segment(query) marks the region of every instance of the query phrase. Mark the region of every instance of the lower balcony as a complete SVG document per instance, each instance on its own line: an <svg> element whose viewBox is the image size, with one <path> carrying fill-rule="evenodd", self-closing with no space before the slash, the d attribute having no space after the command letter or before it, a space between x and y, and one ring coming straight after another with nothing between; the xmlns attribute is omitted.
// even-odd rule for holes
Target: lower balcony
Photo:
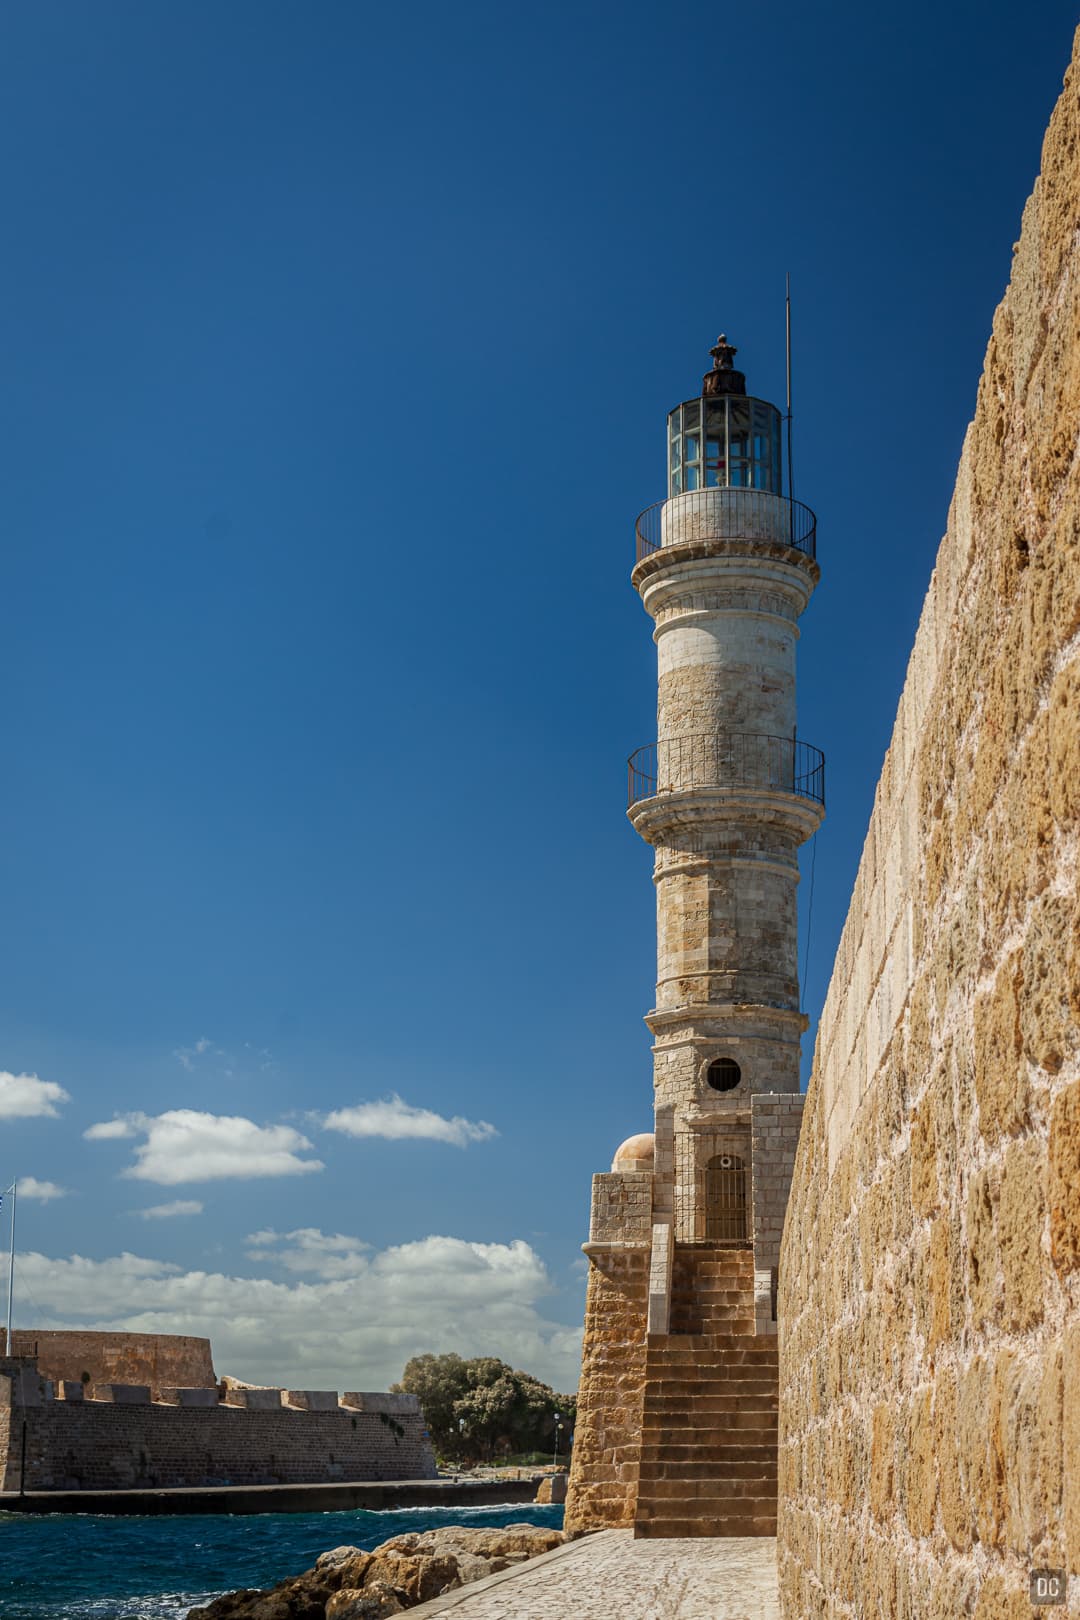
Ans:
<svg viewBox="0 0 1080 1620"><path fill-rule="evenodd" d="M649 744L637 750L628 761L628 807L664 794L709 789L736 791L775 791L793 794L823 807L825 802L825 759L821 750L795 738L736 732L723 732L700 736L684 736Z"/></svg>

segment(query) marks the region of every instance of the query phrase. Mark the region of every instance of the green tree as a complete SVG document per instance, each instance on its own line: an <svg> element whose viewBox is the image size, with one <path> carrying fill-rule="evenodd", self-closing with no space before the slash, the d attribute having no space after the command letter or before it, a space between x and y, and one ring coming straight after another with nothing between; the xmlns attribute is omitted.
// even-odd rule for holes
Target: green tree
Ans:
<svg viewBox="0 0 1080 1620"><path fill-rule="evenodd" d="M402 1380L391 1388L418 1395L435 1446L441 1455L459 1460L465 1454L491 1460L500 1453L554 1450L556 1412L561 1420L559 1451L564 1457L568 1451L570 1434L576 1415L576 1397L560 1395L528 1373L521 1372L495 1357L478 1357L466 1360L453 1353L440 1356L428 1354L412 1358L404 1368Z"/></svg>
<svg viewBox="0 0 1080 1620"><path fill-rule="evenodd" d="M454 1413L455 1404L469 1389L468 1368L470 1364L454 1353L438 1356L429 1353L412 1358L407 1362L400 1382L391 1386L391 1392L408 1392L418 1396L435 1449L442 1455L456 1458L461 1455L457 1422Z"/></svg>

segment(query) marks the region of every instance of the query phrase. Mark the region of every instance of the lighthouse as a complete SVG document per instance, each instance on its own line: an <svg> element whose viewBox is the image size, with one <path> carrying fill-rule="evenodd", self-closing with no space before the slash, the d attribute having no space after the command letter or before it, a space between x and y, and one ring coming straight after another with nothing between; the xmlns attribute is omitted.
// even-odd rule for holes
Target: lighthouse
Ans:
<svg viewBox="0 0 1080 1620"><path fill-rule="evenodd" d="M657 653L657 736L628 760L628 815L652 850L657 914L657 993L645 1020L654 1042L654 1128L620 1145L610 1172L594 1177L582 1381L567 1517L571 1529L632 1524L637 1535L774 1534L776 1506L776 1267L801 1115L800 1039L807 1022L799 1004L797 904L799 847L815 833L824 815L824 758L797 730L796 666L799 620L819 579L815 515L783 489L782 418L775 405L749 394L733 346L721 335L699 393L668 411L666 429L667 496L638 517L632 582L652 623Z"/></svg>

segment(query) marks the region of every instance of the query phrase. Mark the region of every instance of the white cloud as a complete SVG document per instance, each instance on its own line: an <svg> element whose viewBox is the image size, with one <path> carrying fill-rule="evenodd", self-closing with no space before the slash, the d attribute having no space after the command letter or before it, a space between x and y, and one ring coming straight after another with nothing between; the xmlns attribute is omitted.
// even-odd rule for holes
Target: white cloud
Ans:
<svg viewBox="0 0 1080 1620"><path fill-rule="evenodd" d="M203 1056L209 1051L216 1050L212 1041L205 1037L199 1037L191 1047L181 1047L175 1050L173 1054L178 1060L184 1069L190 1072L194 1067L195 1059ZM218 1050L217 1055L223 1055Z"/></svg>
<svg viewBox="0 0 1080 1620"><path fill-rule="evenodd" d="M17 1179L17 1196L47 1202L67 1195L69 1189L49 1181L42 1181L30 1175Z"/></svg>
<svg viewBox="0 0 1080 1620"><path fill-rule="evenodd" d="M163 1219L202 1214L204 1207L202 1201L178 1199L173 1201L136 1210L130 1212L144 1219Z"/></svg>
<svg viewBox="0 0 1080 1620"><path fill-rule="evenodd" d="M300 1228L281 1235L270 1228L249 1235L247 1257L257 1261L272 1260L294 1273L314 1275L324 1281L357 1276L367 1268L365 1254L371 1250L371 1245L357 1238L340 1234L325 1234L316 1228Z"/></svg>
<svg viewBox="0 0 1080 1620"><path fill-rule="evenodd" d="M91 1127L85 1134L91 1140L139 1134L146 1138L135 1150L135 1163L122 1172L124 1176L166 1186L221 1179L245 1179L310 1173L324 1168L322 1161L298 1156L313 1147L310 1141L294 1128L283 1125L260 1126L245 1118L218 1115L187 1109L174 1109L153 1117L132 1112L121 1120ZM128 1127L122 1131L116 1128L120 1123Z"/></svg>
<svg viewBox="0 0 1080 1620"><path fill-rule="evenodd" d="M59 1117L55 1104L70 1101L69 1094L58 1083L40 1080L36 1075L23 1073L18 1075L0 1070L0 1119L39 1117Z"/></svg>
<svg viewBox="0 0 1080 1620"><path fill-rule="evenodd" d="M83 1138L90 1141L129 1138L135 1134L135 1128L130 1119L118 1117L110 1121L106 1121L93 1124L83 1132Z"/></svg>
<svg viewBox="0 0 1080 1620"><path fill-rule="evenodd" d="M101 1330L208 1335L212 1339L217 1370L255 1381L297 1387L380 1390L399 1377L407 1358L426 1351L497 1355L566 1391L577 1386L581 1331L546 1319L538 1307L551 1287L543 1262L527 1242L479 1243L440 1235L366 1254L348 1246L359 1240L304 1229L288 1234L261 1233L248 1240L260 1251L307 1248L314 1272L335 1254L351 1262L348 1276L282 1281L198 1271L127 1254L100 1261L74 1256L63 1261L38 1254L19 1255L19 1267L42 1310L63 1325Z"/></svg>
<svg viewBox="0 0 1080 1620"><path fill-rule="evenodd" d="M320 1120L325 1128L356 1138L375 1137L389 1140L428 1139L463 1147L470 1142L487 1140L499 1134L494 1126L484 1121L472 1122L460 1116L446 1118L433 1111L407 1104L397 1093L384 1100L363 1103L333 1111Z"/></svg>

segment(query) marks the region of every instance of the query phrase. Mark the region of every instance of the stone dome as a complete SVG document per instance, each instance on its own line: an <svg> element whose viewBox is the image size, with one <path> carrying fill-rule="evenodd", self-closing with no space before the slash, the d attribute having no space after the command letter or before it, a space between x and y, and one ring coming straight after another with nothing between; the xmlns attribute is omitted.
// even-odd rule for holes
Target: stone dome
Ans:
<svg viewBox="0 0 1080 1620"><path fill-rule="evenodd" d="M624 1141L616 1151L612 1165L612 1172L652 1172L654 1165L654 1134L650 1132L633 1135Z"/></svg>

